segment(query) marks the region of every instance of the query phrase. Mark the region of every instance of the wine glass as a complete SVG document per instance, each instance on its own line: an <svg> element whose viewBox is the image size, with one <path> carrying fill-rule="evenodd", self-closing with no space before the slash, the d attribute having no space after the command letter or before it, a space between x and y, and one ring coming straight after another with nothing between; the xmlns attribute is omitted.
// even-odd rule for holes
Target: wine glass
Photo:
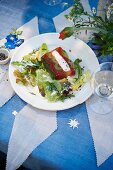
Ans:
<svg viewBox="0 0 113 170"><path fill-rule="evenodd" d="M44 3L48 5L53 6L58 4L62 2L62 0L44 0Z"/></svg>
<svg viewBox="0 0 113 170"><path fill-rule="evenodd" d="M113 63L111 62L107 62L100 64L100 66L98 70L96 70L92 76L91 81L91 85L93 89L94 94L91 96L90 101L90 108L91 108L93 112L100 114L106 114L111 112L112 110L113 112Z"/></svg>

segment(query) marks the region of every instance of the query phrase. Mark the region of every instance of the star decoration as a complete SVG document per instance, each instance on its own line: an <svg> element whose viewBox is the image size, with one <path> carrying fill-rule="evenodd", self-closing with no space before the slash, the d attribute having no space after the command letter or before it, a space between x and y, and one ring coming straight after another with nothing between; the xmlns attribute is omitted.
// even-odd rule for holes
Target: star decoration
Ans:
<svg viewBox="0 0 113 170"><path fill-rule="evenodd" d="M11 113L15 116L19 113L15 111L14 111Z"/></svg>
<svg viewBox="0 0 113 170"><path fill-rule="evenodd" d="M71 118L68 124L70 125L70 127L74 129L74 128L78 128L79 123L75 118L73 121Z"/></svg>

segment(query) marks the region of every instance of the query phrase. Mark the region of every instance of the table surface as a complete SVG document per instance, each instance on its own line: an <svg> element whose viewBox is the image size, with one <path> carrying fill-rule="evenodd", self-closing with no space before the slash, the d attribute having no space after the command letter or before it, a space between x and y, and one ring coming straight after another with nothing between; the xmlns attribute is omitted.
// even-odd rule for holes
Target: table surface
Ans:
<svg viewBox="0 0 113 170"><path fill-rule="evenodd" d="M54 133L46 140L39 146L35 149L24 163L24 166L32 169L36 169L37 165L40 164L43 170L48 169L76 170L111 170L113 167L113 155L106 160L101 166L97 168L96 163L96 156L91 132L87 114L85 102L71 109L63 111L59 111L57 115L58 126L58 130ZM56 30L54 25L53 18L59 14L68 7L58 5L53 7L47 6L43 3L43 0L16 0L18 1L12 0L0 0L0 40L10 33L12 27L16 27L18 28L25 23L29 21L34 17L37 16L39 21L37 28L39 28L39 33L51 32L55 32ZM11 114L13 110L19 111L27 104L16 95L6 103L0 110L0 151L7 153L8 143L13 125L14 119L14 115ZM78 120L80 124L79 128L74 130L67 125L69 119L73 119L75 118ZM90 5L97 7L98 0L89 0ZM101 62L111 60L110 56L98 59ZM65 0L65 2L69 2L70 6L73 4L73 0ZM41 23L42 17L46 22L46 27L44 27L42 21Z"/></svg>

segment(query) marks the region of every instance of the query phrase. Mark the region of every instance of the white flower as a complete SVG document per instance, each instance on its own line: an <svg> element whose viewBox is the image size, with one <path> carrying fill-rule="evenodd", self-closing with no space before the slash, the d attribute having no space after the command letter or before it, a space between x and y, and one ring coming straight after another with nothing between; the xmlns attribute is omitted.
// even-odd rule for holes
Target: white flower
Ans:
<svg viewBox="0 0 113 170"><path fill-rule="evenodd" d="M108 10L107 13L107 19L111 18L110 17L111 12Z"/></svg>
<svg viewBox="0 0 113 170"><path fill-rule="evenodd" d="M112 8L113 8L113 3L109 6Z"/></svg>
<svg viewBox="0 0 113 170"><path fill-rule="evenodd" d="M92 12L95 16L96 12L96 8L94 6L92 9Z"/></svg>
<svg viewBox="0 0 113 170"><path fill-rule="evenodd" d="M74 128L78 128L79 123L75 118L73 121L71 118L68 124L70 125L70 127L74 129Z"/></svg>

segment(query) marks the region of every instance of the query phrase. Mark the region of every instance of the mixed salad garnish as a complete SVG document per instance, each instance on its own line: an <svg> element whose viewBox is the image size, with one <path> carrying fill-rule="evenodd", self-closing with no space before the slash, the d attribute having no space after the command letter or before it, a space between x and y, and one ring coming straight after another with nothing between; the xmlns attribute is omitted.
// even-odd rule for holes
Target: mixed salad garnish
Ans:
<svg viewBox="0 0 113 170"><path fill-rule="evenodd" d="M16 68L14 72L14 76L16 77L16 83L21 84L25 86L38 87L40 94L44 97L50 102L63 101L68 98L74 97L74 96L73 92L79 90L81 86L89 80L90 76L90 71L84 71L84 69L81 65L82 60L78 58L74 61L74 62L70 60L66 51L60 47L58 47L50 52L47 46L47 44L43 43L39 49L35 49L30 53L24 56L23 57L21 61L13 61L12 63ZM35 95L37 94L33 93L31 93Z"/></svg>

